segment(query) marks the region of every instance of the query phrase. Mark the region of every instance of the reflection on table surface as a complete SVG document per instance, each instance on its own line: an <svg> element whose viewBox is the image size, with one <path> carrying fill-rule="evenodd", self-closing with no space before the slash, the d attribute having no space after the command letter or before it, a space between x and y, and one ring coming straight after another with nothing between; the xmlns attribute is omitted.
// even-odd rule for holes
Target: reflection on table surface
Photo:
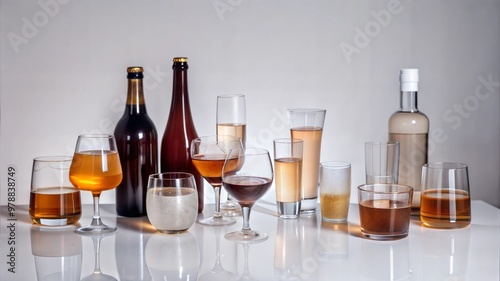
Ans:
<svg viewBox="0 0 500 281"><path fill-rule="evenodd" d="M470 227L457 230L436 230L422 227L418 218L412 218L409 237L393 241L372 241L360 237L358 206L353 203L350 207L348 224L337 224L322 222L320 214L304 216L297 220L284 220L277 217L274 205L265 202L255 206L250 219L255 228L266 231L270 238L260 243L248 244L236 244L225 239L223 234L240 229L241 216L235 225L223 227L209 227L196 224L186 232L175 235L161 234L150 225L146 217L136 218L117 217L114 213L114 205L102 205L102 214L107 223L117 226L118 232L99 238L98 248L93 247L96 240L89 236L82 236L73 232L76 226L46 227L31 224L26 206L18 206L16 212L15 231L10 231L6 207L1 207L1 255L8 260L10 252L9 237L14 237L16 274L9 272L10 264L3 262L0 267L0 280L81 280L95 271L96 257L100 258L98 265L101 272L118 280L329 280L334 277L339 280L499 280L500 248L500 210L480 201L473 201L473 219ZM92 205L85 205L80 223L87 224L92 214ZM213 206L207 205L204 212L209 216L213 211Z"/></svg>

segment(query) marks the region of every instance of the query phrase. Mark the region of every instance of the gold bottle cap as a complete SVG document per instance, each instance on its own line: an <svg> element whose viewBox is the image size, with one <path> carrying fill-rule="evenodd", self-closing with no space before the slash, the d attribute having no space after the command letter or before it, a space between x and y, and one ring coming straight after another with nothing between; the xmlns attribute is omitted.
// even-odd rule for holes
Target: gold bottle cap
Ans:
<svg viewBox="0 0 500 281"><path fill-rule="evenodd" d="M141 73L143 72L143 68L138 66L133 66L135 67L128 67L127 69L127 73Z"/></svg>
<svg viewBox="0 0 500 281"><path fill-rule="evenodd" d="M174 57L173 60L173 62L188 62L188 58L186 57Z"/></svg>

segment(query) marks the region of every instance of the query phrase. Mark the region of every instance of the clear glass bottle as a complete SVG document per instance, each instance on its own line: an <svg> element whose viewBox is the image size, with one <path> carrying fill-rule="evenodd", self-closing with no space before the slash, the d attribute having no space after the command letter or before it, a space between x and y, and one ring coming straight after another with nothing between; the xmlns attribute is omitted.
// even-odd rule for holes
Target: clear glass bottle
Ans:
<svg viewBox="0 0 500 281"><path fill-rule="evenodd" d="M173 79L172 98L170 112L166 127L161 144L161 172L187 172L193 174L195 178L197 186L199 204L197 209L200 214L203 210L204 202L203 181L202 177L192 163L190 152L190 145L192 140L198 137L195 128L192 116L189 101L187 69L188 71L188 59L184 57L175 57L173 60Z"/></svg>
<svg viewBox="0 0 500 281"><path fill-rule="evenodd" d="M127 98L125 110L123 115L116 125L114 133L118 148L123 175L123 180L116 189L116 209L118 216L135 217L146 215L146 196L148 179L149 175L158 172L158 151L157 132L154 124L148 115L146 109L143 88L143 67L127 67L127 73L128 85Z"/></svg>
<svg viewBox="0 0 500 281"><path fill-rule="evenodd" d="M400 96L400 109L391 116L389 120L389 141L394 142L396 141L400 143L400 154L398 183L408 185L414 188L412 211L413 214L418 214L420 206L420 190L422 166L428 161L428 143L429 121L426 115L419 111L417 105L417 99L419 76L418 69L402 69L400 73Z"/></svg>

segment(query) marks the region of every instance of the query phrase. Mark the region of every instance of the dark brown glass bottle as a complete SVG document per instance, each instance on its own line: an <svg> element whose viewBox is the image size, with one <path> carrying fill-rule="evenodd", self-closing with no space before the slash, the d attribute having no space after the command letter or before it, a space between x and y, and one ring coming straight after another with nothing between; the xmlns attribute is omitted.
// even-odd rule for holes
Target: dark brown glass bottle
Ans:
<svg viewBox="0 0 500 281"><path fill-rule="evenodd" d="M192 140L198 137L195 128L191 113L189 101L187 72L188 68L188 59L184 57L177 57L173 59L173 79L172 98L170 111L166 127L161 144L161 172L187 172L193 174L195 177L198 190L198 213L203 212L204 202L203 181L202 177L192 163L190 152L190 145Z"/></svg>
<svg viewBox="0 0 500 281"><path fill-rule="evenodd" d="M125 110L123 115L117 124L114 133L118 148L123 174L123 179L120 185L116 189L116 208L117 214L121 216L132 217L142 216L146 215L146 200L147 184L149 175L158 172L158 149L157 132L154 124L147 113L146 108L143 90L143 67L129 67L127 70L128 88L126 105Z"/></svg>

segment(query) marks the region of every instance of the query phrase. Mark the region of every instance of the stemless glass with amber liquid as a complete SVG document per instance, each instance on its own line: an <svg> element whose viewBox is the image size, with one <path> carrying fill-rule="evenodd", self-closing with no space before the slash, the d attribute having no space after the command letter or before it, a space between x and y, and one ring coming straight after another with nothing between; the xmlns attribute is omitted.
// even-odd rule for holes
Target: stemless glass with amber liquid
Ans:
<svg viewBox="0 0 500 281"><path fill-rule="evenodd" d="M300 213L301 201L302 168L303 146L303 140L299 139L294 139L287 138L283 139L277 139L273 141L274 151L275 177L276 201L278 214L280 218L289 219L294 219L298 217Z"/></svg>
<svg viewBox="0 0 500 281"><path fill-rule="evenodd" d="M413 192L413 188L409 186L394 184L366 184L358 187L358 198L360 222L361 233L364 237L375 240L391 240L403 238L408 236L410 221L411 208Z"/></svg>
<svg viewBox="0 0 500 281"><path fill-rule="evenodd" d="M470 193L469 188L468 169L466 165L458 163L445 163L429 163L424 165L422 171L422 187L420 211L420 218L424 225L428 227L449 229L466 227L470 224L471 218Z"/></svg>
<svg viewBox="0 0 500 281"><path fill-rule="evenodd" d="M276 177L276 185L281 187L276 189L276 195L278 204L285 204L291 202L300 206L301 192L300 192L302 168L302 159L298 157L289 157L285 158L278 158L274 160Z"/></svg>
<svg viewBox="0 0 500 281"><path fill-rule="evenodd" d="M113 135L80 135L78 139L70 170L70 180L78 189L92 192L94 203L94 214L92 222L89 226L79 228L76 232L84 234L98 234L114 232L116 228L105 225L101 220L99 212L99 198L102 191L109 190L117 187L120 183L122 179L122 171L115 138Z"/></svg>
<svg viewBox="0 0 500 281"><path fill-rule="evenodd" d="M316 209L318 193L318 184L321 144L324 121L326 110L316 109L288 109L288 118L290 122L291 132L291 138L303 140L302 180L302 192L301 213L315 213Z"/></svg>
<svg viewBox="0 0 500 281"><path fill-rule="evenodd" d="M316 199L318 196L318 180L320 157L321 144L322 132L322 128L312 127L299 127L291 130L291 138L302 139L304 142L303 148L302 185L302 200L309 201L313 200L315 206ZM309 210L316 207L308 206L309 204L303 204L302 210Z"/></svg>
<svg viewBox="0 0 500 281"><path fill-rule="evenodd" d="M30 217L36 224L47 225L64 225L76 223L81 218L81 200L79 190L75 189L69 180L69 169L72 161L71 157L65 156L50 156L46 157L38 157L33 160L29 211Z"/></svg>

